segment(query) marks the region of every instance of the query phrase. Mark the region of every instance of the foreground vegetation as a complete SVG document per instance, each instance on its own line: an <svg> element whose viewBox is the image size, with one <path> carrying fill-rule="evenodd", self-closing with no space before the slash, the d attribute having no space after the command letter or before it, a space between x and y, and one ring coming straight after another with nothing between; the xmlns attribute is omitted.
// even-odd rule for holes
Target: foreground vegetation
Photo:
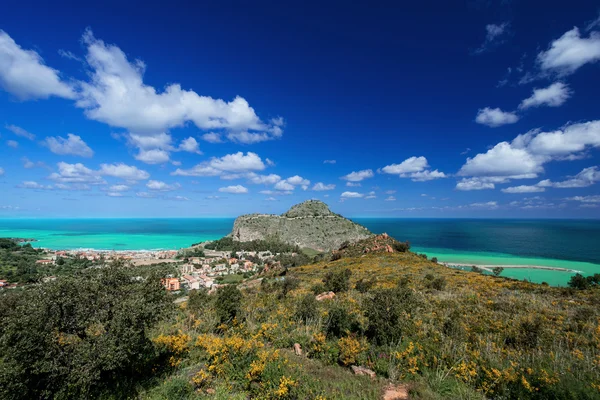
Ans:
<svg viewBox="0 0 600 400"><path fill-rule="evenodd" d="M407 385L412 399L587 399L600 398L600 314L596 306L600 298L598 289L555 288L443 267L410 252L368 254L273 271L268 275L221 288L211 295L203 291L192 291L187 301L176 306L151 274L132 281L129 269L117 267L88 271L0 299L0 398L95 398L192 399L200 398L321 399L379 399L387 385ZM377 375L376 379L351 374L352 364L371 368ZM332 299L317 301L314 295L328 291L337 293ZM301 346L303 353L300 357L292 351L295 342Z"/></svg>

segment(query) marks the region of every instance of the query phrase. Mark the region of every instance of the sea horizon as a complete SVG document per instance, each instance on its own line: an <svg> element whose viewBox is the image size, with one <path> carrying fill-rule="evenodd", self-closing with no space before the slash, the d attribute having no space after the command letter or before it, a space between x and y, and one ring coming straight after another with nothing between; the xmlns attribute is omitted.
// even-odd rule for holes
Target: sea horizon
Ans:
<svg viewBox="0 0 600 400"><path fill-rule="evenodd" d="M409 241L414 252L423 253L449 264L540 266L556 268L566 268L588 275L600 272L600 250L596 249L593 237L600 237L600 220L591 219L503 218L409 218L353 217L353 221L365 226L374 233L386 233L400 241ZM44 218L0 218L0 237L14 237L34 239L33 246L57 250L136 251L176 250L204 241L218 239L230 233L235 217L160 217L156 218L138 217L118 217L72 218L48 217ZM574 273L525 268L505 270L502 275L520 279L527 279L537 282L547 282L554 285L564 285Z"/></svg>

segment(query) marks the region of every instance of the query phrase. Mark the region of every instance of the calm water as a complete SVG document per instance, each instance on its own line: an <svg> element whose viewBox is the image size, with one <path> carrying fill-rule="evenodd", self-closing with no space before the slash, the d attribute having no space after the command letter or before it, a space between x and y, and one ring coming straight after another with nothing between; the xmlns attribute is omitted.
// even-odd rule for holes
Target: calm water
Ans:
<svg viewBox="0 0 600 400"><path fill-rule="evenodd" d="M511 220L427 219L379 219L357 218L353 219L376 233L386 232L400 240L409 240L415 251L437 257L441 261L480 264L530 265L553 266L574 269L588 274L600 272L600 221L587 220ZM57 249L88 248L114 250L174 249L188 246L199 241L219 238L230 232L233 222L233 218L204 218L200 219L0 219L0 237L28 237L38 239L35 246ZM527 269L523 270L504 270L504 275L557 285L566 283L570 277L569 273Z"/></svg>

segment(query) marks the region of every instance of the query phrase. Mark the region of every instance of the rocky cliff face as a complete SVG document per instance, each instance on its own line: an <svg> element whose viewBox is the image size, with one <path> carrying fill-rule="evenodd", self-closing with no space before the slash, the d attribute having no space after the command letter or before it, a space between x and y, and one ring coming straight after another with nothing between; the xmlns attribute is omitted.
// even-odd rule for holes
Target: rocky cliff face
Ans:
<svg viewBox="0 0 600 400"><path fill-rule="evenodd" d="M231 236L238 241L250 241L259 239L276 238L284 242L321 251L326 251L338 248L343 242L348 241L352 242L370 237L373 234L364 227L330 211L325 203L315 200L309 200L294 206L283 215L251 214L238 217L235 221Z"/></svg>

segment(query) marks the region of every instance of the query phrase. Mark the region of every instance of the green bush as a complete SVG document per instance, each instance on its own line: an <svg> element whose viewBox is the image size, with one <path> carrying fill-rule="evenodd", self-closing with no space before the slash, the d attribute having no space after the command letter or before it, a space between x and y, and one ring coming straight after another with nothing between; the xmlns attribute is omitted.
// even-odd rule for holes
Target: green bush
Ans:
<svg viewBox="0 0 600 400"><path fill-rule="evenodd" d="M370 340L376 344L381 345L395 344L399 342L402 337L405 314L412 312L417 303L414 293L409 288L399 288L395 289L381 289L376 291L371 301L366 304L365 314L368 319L368 326L366 335Z"/></svg>
<svg viewBox="0 0 600 400"><path fill-rule="evenodd" d="M362 278L355 284L355 288L358 292L362 293L366 293L374 286L375 282L374 280L369 280L367 281Z"/></svg>
<svg viewBox="0 0 600 400"><path fill-rule="evenodd" d="M332 271L328 272L323 280L324 285L326 291L332 291L336 293L348 291L350 287L349 280L352 273L350 269L343 269L345 270Z"/></svg>
<svg viewBox="0 0 600 400"><path fill-rule="evenodd" d="M357 320L351 315L347 309L341 302L334 301L328 311L328 317L325 326L325 331L328 336L341 337L353 331L357 330Z"/></svg>
<svg viewBox="0 0 600 400"><path fill-rule="evenodd" d="M211 302L211 298L210 298L206 289L202 288L203 289L193 290L189 291L189 296L187 304L187 308L194 313L198 313L204 310L210 306Z"/></svg>
<svg viewBox="0 0 600 400"><path fill-rule="evenodd" d="M311 320L315 320L319 317L318 307L318 303L314 295L310 294L306 294L296 306L295 317L301 320L305 323L309 322Z"/></svg>
<svg viewBox="0 0 600 400"><path fill-rule="evenodd" d="M229 323L238 316L241 308L242 294L235 285L228 285L218 289L215 303L215 307L218 319L222 323Z"/></svg>

